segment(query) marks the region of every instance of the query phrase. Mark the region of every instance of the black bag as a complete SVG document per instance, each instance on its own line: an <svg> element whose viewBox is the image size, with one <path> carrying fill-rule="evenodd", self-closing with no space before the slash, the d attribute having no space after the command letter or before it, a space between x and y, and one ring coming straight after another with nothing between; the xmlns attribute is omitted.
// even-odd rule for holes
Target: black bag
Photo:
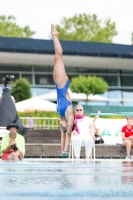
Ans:
<svg viewBox="0 0 133 200"><path fill-rule="evenodd" d="M102 139L103 138L97 135L95 135L96 139L95 144L103 144L104 142L104 140Z"/></svg>
<svg viewBox="0 0 133 200"><path fill-rule="evenodd" d="M9 88L5 88L0 101L0 126L2 127L6 127L10 124L12 123L17 125L19 126L18 133L22 135L23 135L27 132L28 128L24 127L24 126L21 121L17 113L15 104L14 103L11 97Z"/></svg>

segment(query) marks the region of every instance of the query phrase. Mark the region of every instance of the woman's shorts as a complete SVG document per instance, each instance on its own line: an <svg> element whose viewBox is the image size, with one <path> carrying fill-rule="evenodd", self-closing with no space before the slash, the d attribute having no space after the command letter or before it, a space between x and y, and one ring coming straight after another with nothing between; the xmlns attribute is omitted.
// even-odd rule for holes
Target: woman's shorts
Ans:
<svg viewBox="0 0 133 200"><path fill-rule="evenodd" d="M8 160L8 156L12 153L4 153L2 156L2 160Z"/></svg>

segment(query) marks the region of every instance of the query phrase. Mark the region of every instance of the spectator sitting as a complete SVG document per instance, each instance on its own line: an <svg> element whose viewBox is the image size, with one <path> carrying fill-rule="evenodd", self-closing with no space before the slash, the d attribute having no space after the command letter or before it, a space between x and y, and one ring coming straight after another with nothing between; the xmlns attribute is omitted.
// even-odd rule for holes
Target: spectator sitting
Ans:
<svg viewBox="0 0 133 200"><path fill-rule="evenodd" d="M32 116L29 116L28 120L27 121L27 127L29 128L33 128L34 126L34 119L33 121Z"/></svg>
<svg viewBox="0 0 133 200"><path fill-rule="evenodd" d="M128 116L126 119L127 121L127 125L123 126L121 131L122 133L122 135L123 145L126 146L126 151L127 155L126 158L127 160L131 159L130 153L131 149L131 148L133 145L133 128L132 121L133 123L133 118L132 116Z"/></svg>
<svg viewBox="0 0 133 200"><path fill-rule="evenodd" d="M100 135L100 128L98 128L95 124L96 120L99 118L99 114L98 116L97 114L93 120L94 130L94 134L96 138L96 139L95 143L98 144L103 144L104 142L104 141ZM102 111L98 111L98 114L102 113L100 112Z"/></svg>
<svg viewBox="0 0 133 200"><path fill-rule="evenodd" d="M80 154L82 142L83 140L85 144L86 155L86 159L89 160L93 145L94 145L95 138L94 135L94 128L93 123L90 118L84 116L84 111L82 106L77 104L75 112L75 117L74 124L75 122L75 127L72 133L73 133L74 147L74 152L76 159L78 159L80 158Z"/></svg>
<svg viewBox="0 0 133 200"><path fill-rule="evenodd" d="M18 126L14 124L11 124L7 126L7 130L9 130L9 134L5 135L2 139L1 148L1 154L2 160L20 160L24 157L25 151L25 142L24 137L17 133L17 129L19 128Z"/></svg>

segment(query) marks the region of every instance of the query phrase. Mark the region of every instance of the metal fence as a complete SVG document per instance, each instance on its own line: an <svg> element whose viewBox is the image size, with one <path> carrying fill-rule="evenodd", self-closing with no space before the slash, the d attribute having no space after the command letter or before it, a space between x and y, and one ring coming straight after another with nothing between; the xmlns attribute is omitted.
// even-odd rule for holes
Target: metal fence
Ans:
<svg viewBox="0 0 133 200"><path fill-rule="evenodd" d="M32 117L32 118L34 122L34 127L32 128L39 129L59 129L59 124L60 120L59 118L41 117ZM20 117L20 118L22 122L25 127L28 127L28 121L29 117Z"/></svg>

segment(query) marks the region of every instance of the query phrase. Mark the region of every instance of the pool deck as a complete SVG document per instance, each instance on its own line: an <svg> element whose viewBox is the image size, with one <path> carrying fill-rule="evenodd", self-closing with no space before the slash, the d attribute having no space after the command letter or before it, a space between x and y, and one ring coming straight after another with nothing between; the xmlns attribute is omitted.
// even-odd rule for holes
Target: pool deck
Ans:
<svg viewBox="0 0 133 200"><path fill-rule="evenodd" d="M50 162L70 162L71 164L72 160L71 158L70 160L67 158L24 158L23 161L33 161L37 162L38 161L43 162L41 161L45 162L43 161ZM102 162L110 161L115 162L119 162L128 161L133 162L133 157L131 160L121 159L95 159L95 162L101 161ZM82 163L83 162L85 162L89 163L89 162L93 163L94 161L94 159L92 159L88 162L88 161L85 160L87 159L79 159L78 161ZM73 162L77 162L77 160L75 159L73 159ZM1 158L0 161L2 161Z"/></svg>
<svg viewBox="0 0 133 200"><path fill-rule="evenodd" d="M34 157L51 158L55 157L56 158L60 157L60 147L61 149L60 143L55 144L51 143L47 144L34 143L32 144L26 143L26 152L25 157ZM96 146L95 144L95 152L96 158L119 158L124 159L126 156L126 149L123 145L119 146L115 145L97 144ZM85 154L85 147L82 147L81 150L81 157L84 158ZM131 150L131 155L133 155L133 147Z"/></svg>

